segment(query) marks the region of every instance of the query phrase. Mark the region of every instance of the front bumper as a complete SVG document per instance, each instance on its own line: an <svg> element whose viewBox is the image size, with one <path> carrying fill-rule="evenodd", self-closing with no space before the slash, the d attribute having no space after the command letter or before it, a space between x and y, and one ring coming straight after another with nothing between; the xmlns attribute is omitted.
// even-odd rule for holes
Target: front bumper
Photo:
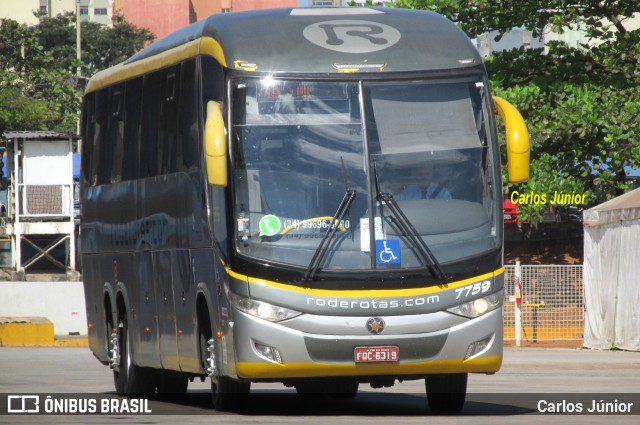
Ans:
<svg viewBox="0 0 640 425"><path fill-rule="evenodd" d="M499 308L475 319L465 319L446 312L403 316L381 316L387 325L385 331L378 335L368 334L364 325L369 317L304 316L277 323L268 322L235 310L233 332L237 377L249 380L274 380L294 378L380 376L395 377L420 376L432 374L477 372L482 373L493 373L499 370L502 362L503 342L503 309ZM354 363L354 350L356 346L398 346L400 361L379 363ZM256 345L271 347L279 352L279 363L261 355ZM466 359L470 344L481 340L488 340L486 347Z"/></svg>

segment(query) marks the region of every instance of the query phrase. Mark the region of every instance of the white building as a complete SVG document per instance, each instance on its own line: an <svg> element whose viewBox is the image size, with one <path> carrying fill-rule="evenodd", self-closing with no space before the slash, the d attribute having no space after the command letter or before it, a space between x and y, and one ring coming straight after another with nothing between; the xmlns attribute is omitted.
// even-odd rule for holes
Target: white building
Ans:
<svg viewBox="0 0 640 425"><path fill-rule="evenodd" d="M531 31L529 31L523 28L514 28L513 30L503 35L501 39L496 42L495 38L499 33L495 31L483 34L476 38L474 41L482 57L488 57L491 53L523 47L528 48L544 48L544 41L532 35Z"/></svg>
<svg viewBox="0 0 640 425"><path fill-rule="evenodd" d="M49 17L53 17L66 12L76 12L76 3L79 1L79 10L82 21L96 22L108 26L112 26L112 20L113 0L23 0L18 1L14 0L0 0L0 19L12 19L20 23L30 25L34 25L38 24L38 18L34 15L38 12L42 13Z"/></svg>
<svg viewBox="0 0 640 425"><path fill-rule="evenodd" d="M481 55L485 57L492 53L521 47L530 48L545 48L545 53L547 52L546 45L552 41L561 41L571 47L580 48L585 45L593 47L601 43L603 41L587 39L586 24L584 24L558 34L547 27L544 31L542 37L534 37L531 32L521 28L515 28L511 31L503 36L499 41L494 40L498 32L485 33L474 40ZM624 20L622 24L628 32L640 28L640 14L637 14L632 17ZM611 22L604 20L605 28L611 26L613 31L617 31Z"/></svg>
<svg viewBox="0 0 640 425"><path fill-rule="evenodd" d="M582 44L586 44L590 46L600 45L601 41L591 41L587 38L586 29L587 24L583 24L569 31L560 34L550 31L546 31L544 35L545 43L552 41L562 41L572 47L578 47ZM623 20L622 24L627 31L632 31L640 28L640 14L636 14L628 19ZM610 21L604 19L603 24L605 28L611 27L612 31L616 32L616 29Z"/></svg>

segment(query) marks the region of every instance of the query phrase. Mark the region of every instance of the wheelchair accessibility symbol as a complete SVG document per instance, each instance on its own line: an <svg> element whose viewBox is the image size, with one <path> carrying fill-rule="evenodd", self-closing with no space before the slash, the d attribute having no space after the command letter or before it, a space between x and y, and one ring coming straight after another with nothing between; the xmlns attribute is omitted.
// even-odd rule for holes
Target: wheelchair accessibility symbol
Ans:
<svg viewBox="0 0 640 425"><path fill-rule="evenodd" d="M400 240L390 239L392 240L376 240L376 260L377 264L400 264Z"/></svg>

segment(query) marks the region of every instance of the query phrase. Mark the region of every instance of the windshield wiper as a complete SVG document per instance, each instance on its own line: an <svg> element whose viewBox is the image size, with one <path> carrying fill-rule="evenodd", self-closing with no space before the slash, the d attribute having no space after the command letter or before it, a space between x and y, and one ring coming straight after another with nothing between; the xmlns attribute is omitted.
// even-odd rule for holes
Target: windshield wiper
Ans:
<svg viewBox="0 0 640 425"><path fill-rule="evenodd" d="M338 230L339 226L350 207L356 194L356 191L351 189L346 189L343 197L334 216L332 217L330 225L319 244L308 266L302 279L304 281L313 280L316 272L323 260L328 250L329 244Z"/></svg>
<svg viewBox="0 0 640 425"><path fill-rule="evenodd" d="M416 249L418 258L423 264L429 267L435 278L442 282L448 281L451 276L445 275L440 264L424 240L408 218L401 209L391 194L380 191L378 174L377 169L377 163L374 159L373 166L373 170L375 183L376 197L377 201L380 202L381 207L386 204L393 216L391 217L402 232L405 237L409 240Z"/></svg>
<svg viewBox="0 0 640 425"><path fill-rule="evenodd" d="M435 278L443 282L449 280L449 276L445 275L440 264L424 240L398 205L396 201L391 194L384 192L380 192L377 197L379 201L385 204L391 212L393 216L391 217L405 236L412 244L416 249L418 256L422 263L428 266Z"/></svg>
<svg viewBox="0 0 640 425"><path fill-rule="evenodd" d="M315 251L302 279L304 281L313 280L316 272L320 266L328 250L329 244L332 240L339 226L350 207L356 194L355 190L349 188L348 177L343 157L341 157L340 162L345 192L336 212L332 218L331 223Z"/></svg>

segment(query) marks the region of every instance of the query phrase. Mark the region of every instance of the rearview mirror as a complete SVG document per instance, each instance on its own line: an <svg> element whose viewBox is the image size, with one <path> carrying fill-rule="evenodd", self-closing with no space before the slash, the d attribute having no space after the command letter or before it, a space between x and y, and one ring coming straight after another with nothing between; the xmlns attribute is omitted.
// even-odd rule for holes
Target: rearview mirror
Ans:
<svg viewBox="0 0 640 425"><path fill-rule="evenodd" d="M226 187L227 183L227 154L226 132L220 102L210 101L207 104L207 115L204 128L204 144L207 179L209 184L213 185Z"/></svg>
<svg viewBox="0 0 640 425"><path fill-rule="evenodd" d="M499 97L493 96L497 111L504 121L506 129L506 144L508 179L510 183L521 183L527 181L529 177L529 137L525 122L517 109L509 102Z"/></svg>

